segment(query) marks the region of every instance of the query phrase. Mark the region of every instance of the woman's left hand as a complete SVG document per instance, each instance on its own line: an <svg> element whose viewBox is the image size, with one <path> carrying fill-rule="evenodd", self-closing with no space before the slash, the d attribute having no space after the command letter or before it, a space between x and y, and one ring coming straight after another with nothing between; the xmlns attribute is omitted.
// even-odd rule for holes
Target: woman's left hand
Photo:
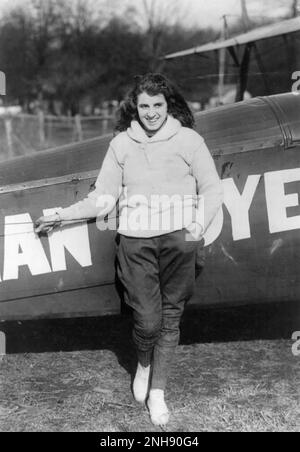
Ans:
<svg viewBox="0 0 300 452"><path fill-rule="evenodd" d="M36 220L35 223L35 232L36 234L43 233L50 233L54 228L59 226L61 225L61 221L60 217L58 213L55 213L57 214L47 216L43 216Z"/></svg>
<svg viewBox="0 0 300 452"><path fill-rule="evenodd" d="M202 239L204 230L202 225L196 222L193 222L187 227L186 228L189 233L189 235L187 235L187 241L191 241L196 240L194 241L199 241ZM189 237L190 234L190 239Z"/></svg>

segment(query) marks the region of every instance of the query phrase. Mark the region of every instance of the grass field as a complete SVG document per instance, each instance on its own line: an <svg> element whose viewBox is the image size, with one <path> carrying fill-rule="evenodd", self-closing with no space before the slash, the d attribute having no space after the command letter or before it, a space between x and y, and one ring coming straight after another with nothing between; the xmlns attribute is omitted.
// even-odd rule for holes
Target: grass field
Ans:
<svg viewBox="0 0 300 452"><path fill-rule="evenodd" d="M10 354L5 356L0 365L0 431L51 431L142 432L168 431L174 432L227 431L300 431L300 358L292 355L289 329L294 328L297 321L291 318L284 318L277 308L276 318L288 329L273 333L277 321L269 307L255 312L247 310L212 310L204 311L197 320L194 316L184 318L182 329L182 338L171 373L166 398L172 413L171 421L164 429L152 426L146 408L135 403L130 392L131 376L134 369L135 361L130 340L130 324L127 319L82 319L13 323L7 325L6 330ZM201 337L195 337L196 324L202 329ZM269 317L264 317L269 310ZM31 353L23 353L27 349Z"/></svg>

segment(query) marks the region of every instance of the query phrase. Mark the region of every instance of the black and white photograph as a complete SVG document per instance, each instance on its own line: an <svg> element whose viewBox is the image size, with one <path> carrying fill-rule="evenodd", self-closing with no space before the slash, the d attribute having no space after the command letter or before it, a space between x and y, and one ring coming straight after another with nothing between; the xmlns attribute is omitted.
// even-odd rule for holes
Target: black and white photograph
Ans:
<svg viewBox="0 0 300 452"><path fill-rule="evenodd" d="M94 432L96 448L179 447L199 448L201 432L300 432L300 0L0 0L0 432Z"/></svg>

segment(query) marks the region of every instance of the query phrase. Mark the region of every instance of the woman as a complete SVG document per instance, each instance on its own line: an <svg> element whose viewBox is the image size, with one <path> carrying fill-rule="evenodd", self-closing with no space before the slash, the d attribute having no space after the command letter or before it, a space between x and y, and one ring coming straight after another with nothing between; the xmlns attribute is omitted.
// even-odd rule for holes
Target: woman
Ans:
<svg viewBox="0 0 300 452"><path fill-rule="evenodd" d="M125 300L133 310L133 338L137 351L138 364L133 384L133 395L138 402L147 404L152 422L156 425L165 425L169 420L169 413L164 396L168 373L179 338L179 325L185 304L192 294L195 276L195 262L197 245L222 204L222 187L212 158L201 136L193 130L194 119L188 105L175 86L164 75L151 73L136 77L135 84L122 105L117 129L120 133L111 141L93 192L82 201L60 211L55 215L40 218L37 222L36 232L47 232L66 221L98 216L102 218L113 209L118 199L120 212L119 222L118 275L124 286ZM198 195L202 195L204 202L204 213Z"/></svg>

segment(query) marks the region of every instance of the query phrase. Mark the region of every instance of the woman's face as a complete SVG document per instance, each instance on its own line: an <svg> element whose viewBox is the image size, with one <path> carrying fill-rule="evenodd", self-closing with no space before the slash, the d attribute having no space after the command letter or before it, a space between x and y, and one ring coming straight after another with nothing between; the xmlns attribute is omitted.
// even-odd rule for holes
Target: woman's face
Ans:
<svg viewBox="0 0 300 452"><path fill-rule="evenodd" d="M137 104L137 108L138 114L140 121L145 129L150 132L157 132L162 126L164 124L167 117L167 102L164 95L160 94L153 96L148 95L146 92L144 92L138 95Z"/></svg>

